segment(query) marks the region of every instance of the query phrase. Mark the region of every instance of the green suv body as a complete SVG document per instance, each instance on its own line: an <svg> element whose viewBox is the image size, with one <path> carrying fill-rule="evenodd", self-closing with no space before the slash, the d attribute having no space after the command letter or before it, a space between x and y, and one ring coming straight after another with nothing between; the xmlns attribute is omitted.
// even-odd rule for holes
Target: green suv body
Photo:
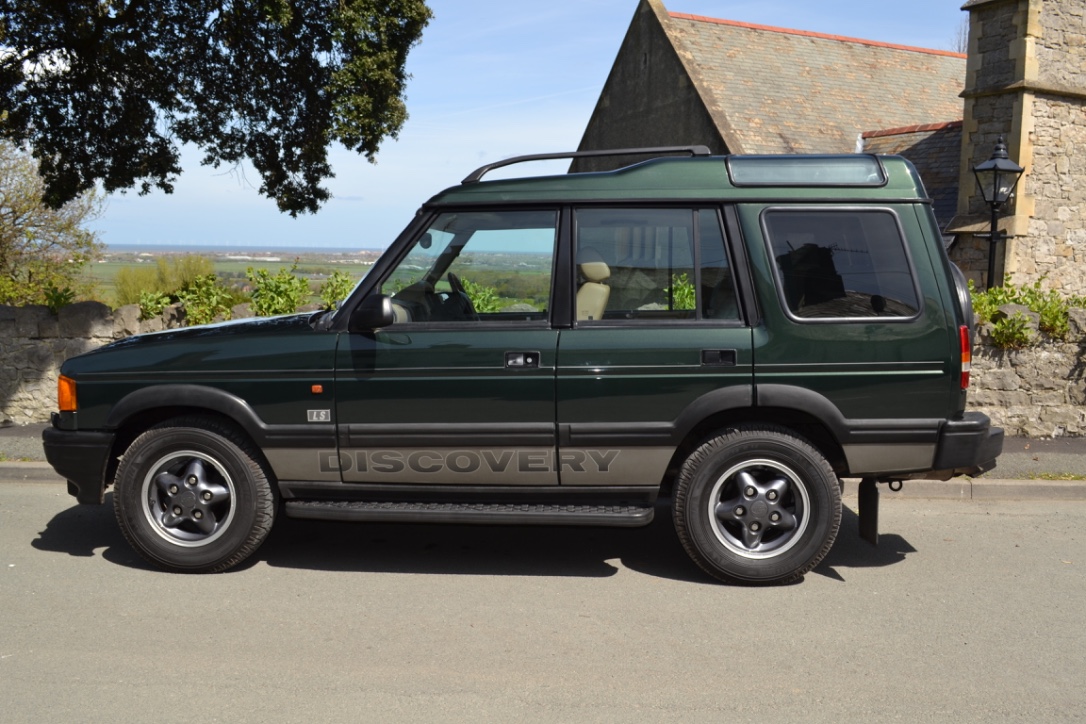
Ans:
<svg viewBox="0 0 1086 724"><path fill-rule="evenodd" d="M120 527L140 554L171 571L218 571L234 566L258 548L276 515L329 520L633 526L649 523L660 501L669 500L679 538L697 564L721 580L758 583L792 581L818 563L833 543L841 517L841 477L861 478L861 529L874 540L878 483L989 469L1002 449L1002 434L984 415L966 410L972 315L961 274L948 261L926 192L912 165L900 157L848 156L711 157L695 146L691 158L656 158L612 172L483 181L487 166L425 203L414 220L334 312L239 321L131 337L67 361L61 370L62 405L43 437L48 458L82 503L100 503L111 483Z"/></svg>

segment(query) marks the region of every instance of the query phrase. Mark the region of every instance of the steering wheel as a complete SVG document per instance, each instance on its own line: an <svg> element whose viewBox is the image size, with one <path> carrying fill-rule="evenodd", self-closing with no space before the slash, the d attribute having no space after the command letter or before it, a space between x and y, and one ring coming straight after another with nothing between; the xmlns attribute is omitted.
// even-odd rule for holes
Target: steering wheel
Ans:
<svg viewBox="0 0 1086 724"><path fill-rule="evenodd" d="M453 293L460 301L460 305L464 315L472 319L479 319L470 297L464 288L458 276L452 272L447 273L447 279Z"/></svg>

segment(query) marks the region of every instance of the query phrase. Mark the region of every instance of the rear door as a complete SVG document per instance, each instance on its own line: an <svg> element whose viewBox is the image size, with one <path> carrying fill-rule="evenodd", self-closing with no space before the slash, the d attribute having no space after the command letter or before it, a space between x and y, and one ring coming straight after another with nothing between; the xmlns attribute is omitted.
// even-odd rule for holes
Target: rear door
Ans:
<svg viewBox="0 0 1086 724"><path fill-rule="evenodd" d="M658 486L680 440L697 420L715 411L749 407L752 403L752 335L737 291L734 252L726 244L719 208L694 205L678 207L585 207L574 209L576 298L573 328L561 332L558 354L557 407L559 427L560 481L568 485Z"/></svg>

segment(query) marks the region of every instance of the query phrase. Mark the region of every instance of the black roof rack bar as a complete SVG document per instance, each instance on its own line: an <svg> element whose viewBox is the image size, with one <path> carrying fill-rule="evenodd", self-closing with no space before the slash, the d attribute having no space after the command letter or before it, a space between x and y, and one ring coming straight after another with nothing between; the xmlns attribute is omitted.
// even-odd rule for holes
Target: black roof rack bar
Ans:
<svg viewBox="0 0 1086 724"><path fill-rule="evenodd" d="M482 166L463 179L462 184L467 184L477 182L487 173L495 169L519 163L534 161L573 158L632 155L656 155L684 153L693 156L708 156L712 153L706 145L692 145L690 146L675 146L644 148L612 149L524 155L510 158Z"/></svg>

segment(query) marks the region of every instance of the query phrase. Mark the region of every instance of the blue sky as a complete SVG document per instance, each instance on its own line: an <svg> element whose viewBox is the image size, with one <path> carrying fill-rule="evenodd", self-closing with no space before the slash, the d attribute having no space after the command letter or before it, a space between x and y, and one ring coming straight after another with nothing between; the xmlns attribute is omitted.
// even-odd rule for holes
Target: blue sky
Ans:
<svg viewBox="0 0 1086 724"><path fill-rule="evenodd" d="M420 203L484 163L526 153L575 150L636 8L638 0L556 0L520 2L505 0L430 0L434 17L408 61L407 105L410 117L397 140L386 140L374 165L341 148L331 154L336 177L328 183L334 197L317 214L293 219L277 211L274 202L258 194L259 177L253 172L201 168L197 151L185 151L184 170L173 194L116 194L109 198L103 214L92 226L106 244L203 245L304 250L308 247L385 248L410 220ZM761 0L753 3L718 0L663 0L670 11L937 49L949 50L964 15L961 0Z"/></svg>

